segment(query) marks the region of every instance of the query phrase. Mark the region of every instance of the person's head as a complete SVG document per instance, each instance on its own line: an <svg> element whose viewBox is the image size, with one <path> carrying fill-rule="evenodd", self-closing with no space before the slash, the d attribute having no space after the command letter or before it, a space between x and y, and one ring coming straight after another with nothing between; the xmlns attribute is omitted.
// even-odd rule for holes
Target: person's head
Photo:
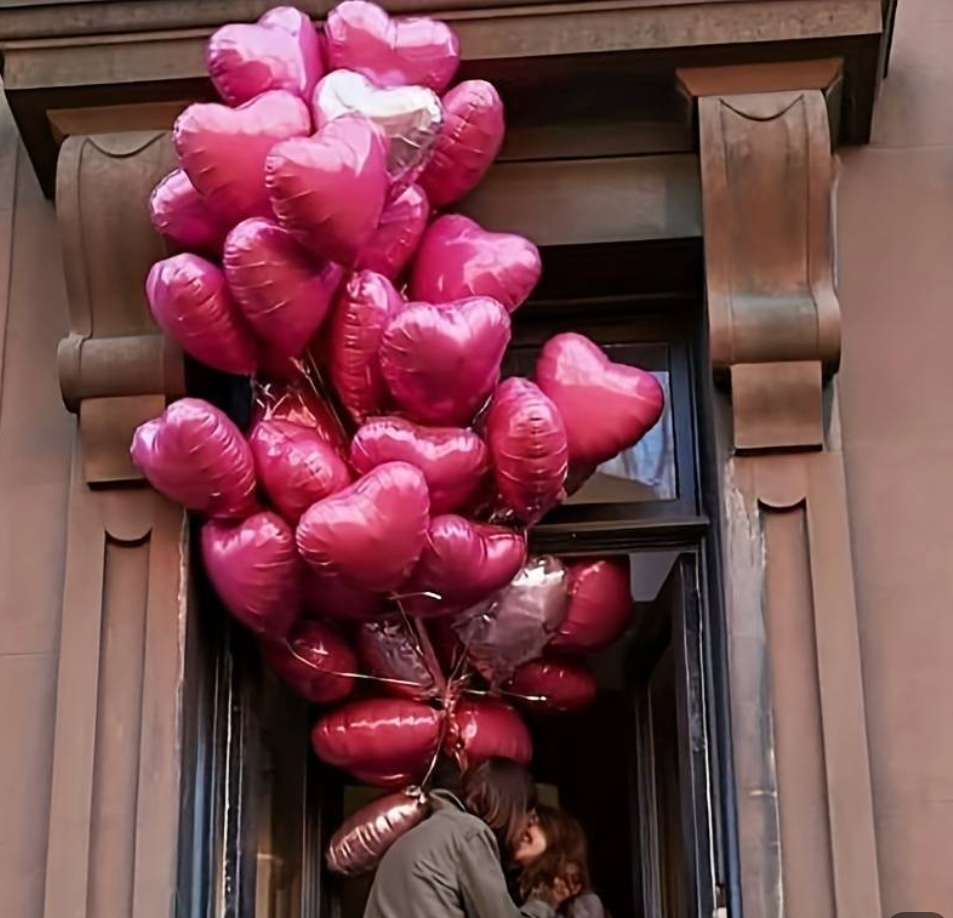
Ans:
<svg viewBox="0 0 953 918"><path fill-rule="evenodd" d="M579 822L567 814L555 808L539 805L536 810L536 821L529 833L541 836L535 847L542 845L542 853L525 864L520 880L521 891L525 895L540 887L553 888L558 882L564 885L568 893L574 895L590 888L587 838Z"/></svg>
<svg viewBox="0 0 953 918"><path fill-rule="evenodd" d="M507 759L491 758L468 770L463 777L460 790L461 798L468 811L484 821L496 835L504 863L508 863L513 857L532 820L536 805L536 792L534 780L523 767Z"/></svg>

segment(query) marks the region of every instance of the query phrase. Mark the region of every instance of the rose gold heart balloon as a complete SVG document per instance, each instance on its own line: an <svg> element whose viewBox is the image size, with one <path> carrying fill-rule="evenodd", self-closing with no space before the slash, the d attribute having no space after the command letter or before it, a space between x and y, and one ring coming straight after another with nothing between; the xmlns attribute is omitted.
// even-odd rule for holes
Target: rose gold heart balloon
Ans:
<svg viewBox="0 0 953 918"><path fill-rule="evenodd" d="M370 621L379 619L388 612L383 595L354 587L338 576L320 573L307 566L303 583L305 613L312 617L334 621Z"/></svg>
<svg viewBox="0 0 953 918"><path fill-rule="evenodd" d="M501 362L510 338L509 316L499 303L487 297L475 297L442 306L414 302L389 323L382 340L379 356L382 373L397 404L409 418L423 423L448 426L467 425L486 401L499 380Z"/></svg>
<svg viewBox="0 0 953 918"><path fill-rule="evenodd" d="M298 138L276 145L268 156L265 169L268 194L279 223L294 234L300 243L320 258L351 266L362 249L372 238L380 222L389 186L386 164L387 141L377 128L363 116L352 114L333 120L310 138Z"/></svg>
<svg viewBox="0 0 953 918"><path fill-rule="evenodd" d="M434 207L442 208L462 198L478 185L498 154L503 141L505 128L502 102L494 86L485 80L467 80L452 89L443 97L444 122L430 159L420 178L420 182Z"/></svg>
<svg viewBox="0 0 953 918"><path fill-rule="evenodd" d="M363 0L345 0L329 12L325 28L327 56L331 69L342 68L359 72L383 87L411 85L422 85L439 93L450 83L459 65L460 55L459 42L454 32L442 22L427 18L392 18L377 5Z"/></svg>
<svg viewBox="0 0 953 918"><path fill-rule="evenodd" d="M340 576L353 586L372 592L384 592L397 588L410 573L424 547L429 520L429 499L425 477L417 468L406 463L392 462L380 466L349 487L313 505L302 517L297 530L297 542L302 557L320 573Z"/></svg>
<svg viewBox="0 0 953 918"><path fill-rule="evenodd" d="M664 406L664 394L661 386L652 374L636 367L613 363L599 347L581 334L565 333L554 337L545 344L537 364L535 377L538 385L555 403L565 423L571 464L584 468L592 468L636 444L659 420Z"/></svg>
<svg viewBox="0 0 953 918"><path fill-rule="evenodd" d="M152 192L149 203L151 224L167 241L177 248L196 251L214 256L219 256L230 226L203 199L182 169L177 169L165 176Z"/></svg>
<svg viewBox="0 0 953 918"><path fill-rule="evenodd" d="M273 146L280 141L309 134L312 120L306 104L298 97L283 91L265 92L236 109L217 104L196 103L188 107L176 121L173 131L173 143L183 168L194 186L213 209L229 222L235 223L252 216L272 216L265 183L265 161Z"/></svg>
<svg viewBox="0 0 953 918"><path fill-rule="evenodd" d="M212 520L203 525L201 537L202 558L206 572L224 606L247 627L258 634L281 639L297 618L301 607L300 575L301 565L295 549L293 533L286 523L273 513L260 512L239 523L229 523Z"/></svg>
<svg viewBox="0 0 953 918"><path fill-rule="evenodd" d="M357 672L357 659L355 653L341 635L328 625L312 620L300 620L294 624L288 633L281 640L262 640L261 646L264 657L279 676L298 694L312 703L327 704L340 701L352 693L356 680L349 675Z"/></svg>
<svg viewBox="0 0 953 918"><path fill-rule="evenodd" d="M441 303L471 296L487 296L498 300L510 313L526 301L539 279L542 267L538 250L529 240L515 234L487 232L471 219L457 214L442 216L432 223L421 242L411 278L411 299Z"/></svg>
<svg viewBox="0 0 953 918"><path fill-rule="evenodd" d="M130 452L133 461L156 490L189 510L224 519L242 519L257 510L255 498L256 481L252 454L242 434L230 419L219 409L200 399L184 398L170 405L160 416L141 425L135 432Z"/></svg>
<svg viewBox="0 0 953 918"><path fill-rule="evenodd" d="M269 90L286 90L307 101L324 70L318 35L308 16L292 7L276 7L263 15L256 24L229 24L213 33L206 50L206 62L212 81L222 98L231 106L240 105Z"/></svg>
<svg viewBox="0 0 953 918"><path fill-rule="evenodd" d="M443 116L440 100L434 92L422 86L404 86L385 89L379 88L362 75L348 70L336 70L326 76L318 83L313 96L312 113L317 130L345 114L357 113L369 119L388 139L388 171L395 186L399 189L411 184L426 165L439 134Z"/></svg>
<svg viewBox="0 0 953 918"><path fill-rule="evenodd" d="M598 692L598 682L584 660L565 657L550 656L526 663L519 667L507 687L508 691L518 696L522 706L542 712L573 712L585 709L595 702Z"/></svg>
<svg viewBox="0 0 953 918"><path fill-rule="evenodd" d="M257 344L229 291L224 274L217 266L191 253L181 253L153 264L147 279L146 293L152 315L159 327L195 359L223 372L244 375L254 372L257 364Z"/></svg>
<svg viewBox="0 0 953 918"><path fill-rule="evenodd" d="M470 768L490 758L507 758L525 766L532 760L533 751L532 740L528 729L519 714L509 705L493 699L473 699L465 698L460 701L451 713L450 726L444 745L445 750L456 757L464 770Z"/></svg>
<svg viewBox="0 0 953 918"><path fill-rule="evenodd" d="M404 307L404 300L385 276L369 271L355 273L348 282L336 306L331 320L329 357L330 375L342 403L356 423L361 423L368 417L381 411L387 400L387 389L380 367L378 354L385 330L390 322Z"/></svg>
<svg viewBox="0 0 953 918"><path fill-rule="evenodd" d="M424 473L429 489L432 515L447 513L464 507L472 501L486 479L489 469L488 452L482 439L472 430L460 428L438 428L426 427L398 417L371 418L356 433L351 445L350 461L358 472L365 473L385 462L404 461L417 467Z"/></svg>
<svg viewBox="0 0 953 918"><path fill-rule="evenodd" d="M377 272L392 280L400 276L419 246L430 215L429 201L420 186L412 185L386 205L375 233L359 255L355 267Z"/></svg>
<svg viewBox="0 0 953 918"><path fill-rule="evenodd" d="M552 644L554 648L587 652L601 649L609 645L622 635L631 620L632 607L628 563L626 558L615 560L579 561L568 566L569 610Z"/></svg>
<svg viewBox="0 0 953 918"><path fill-rule="evenodd" d="M368 674L381 680L380 689L389 694L420 700L438 697L440 681L421 648L417 637L402 618L363 623L357 632L357 645L361 660Z"/></svg>

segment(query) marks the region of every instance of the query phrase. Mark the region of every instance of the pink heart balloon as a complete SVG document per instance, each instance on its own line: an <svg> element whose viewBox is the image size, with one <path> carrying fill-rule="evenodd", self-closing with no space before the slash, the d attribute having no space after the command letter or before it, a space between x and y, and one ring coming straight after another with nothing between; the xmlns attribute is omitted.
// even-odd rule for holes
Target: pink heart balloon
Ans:
<svg viewBox="0 0 953 918"><path fill-rule="evenodd" d="M372 592L384 592L397 588L410 573L424 547L429 520L429 498L425 479L418 469L406 463L393 462L380 466L349 487L315 504L302 516L297 533L298 548L303 558L320 572L343 577L350 585Z"/></svg>
<svg viewBox="0 0 953 918"><path fill-rule="evenodd" d="M463 426L469 424L492 392L499 379L501 362L510 338L510 319L500 303L486 297L474 297L442 306L419 303L411 304L392 320L385 331L379 352L380 366L389 389L399 407L413 420L434 425Z"/></svg>
<svg viewBox="0 0 953 918"><path fill-rule="evenodd" d="M490 758L507 758L525 766L532 760L533 748L531 734L520 716L512 707L500 701L489 699L461 699L452 713L449 730L444 745L445 752L455 756L464 769L470 768Z"/></svg>
<svg viewBox="0 0 953 918"><path fill-rule="evenodd" d="M497 299L510 313L525 302L540 278L542 268L538 250L530 241L518 235L485 231L474 221L460 215L446 215L437 219L426 232L419 248L411 279L411 299L432 302L447 302L470 296L486 296Z"/></svg>
<svg viewBox="0 0 953 918"><path fill-rule="evenodd" d="M467 505L475 497L486 478L489 468L488 452L481 438L471 430L460 428L427 428L396 416L370 419L356 433L351 445L350 462L359 473L365 473L387 461L406 461L421 470L426 478L430 495L431 513L435 515L451 512Z"/></svg>
<svg viewBox="0 0 953 918"><path fill-rule="evenodd" d="M344 270L334 263L317 261L296 242L290 233L268 220L253 218L241 223L232 230L225 242L223 264L229 287L248 323L257 335L281 355L298 356L303 352L325 319L344 277Z"/></svg>
<svg viewBox="0 0 953 918"><path fill-rule="evenodd" d="M437 710L423 703L401 698L372 698L351 701L319 719L312 733L312 743L318 757L327 763L356 775L384 777L410 773L422 778L439 747L442 717Z"/></svg>
<svg viewBox="0 0 953 918"><path fill-rule="evenodd" d="M149 273L146 284L146 294L153 317L161 329L194 358L219 371L240 375L253 373L257 364L257 344L229 291L224 274L217 266L192 253L182 253L155 263Z"/></svg>
<svg viewBox="0 0 953 918"><path fill-rule="evenodd" d="M419 246L429 218L430 209L427 197L419 186L412 185L386 205L375 233L359 255L356 267L377 272L392 280L399 277Z"/></svg>
<svg viewBox="0 0 953 918"><path fill-rule="evenodd" d="M449 514L432 518L425 548L409 582L401 591L408 597L401 602L408 614L420 616L436 616L453 612L483 600L507 585L520 570L526 559L526 543L522 534L502 527L471 522L462 517Z"/></svg>
<svg viewBox="0 0 953 918"><path fill-rule="evenodd" d="M359 115L346 115L328 124L310 138L297 138L275 145L267 159L265 170L269 197L280 224L293 233L300 243L319 257L347 265L353 264L361 250L373 237L381 218L389 185L386 163L387 147L385 138L370 121Z"/></svg>
<svg viewBox="0 0 953 918"><path fill-rule="evenodd" d="M337 621L370 621L379 619L388 611L382 595L353 587L339 576L319 573L308 566L304 578L304 596L305 612L312 617Z"/></svg>
<svg viewBox="0 0 953 918"><path fill-rule="evenodd" d="M534 523L561 500L567 475L567 445L565 427L556 406L532 382L514 377L503 382L496 391L487 416L486 435L498 489L507 506L525 523Z"/></svg>
<svg viewBox="0 0 953 918"><path fill-rule="evenodd" d="M363 623L357 631L357 644L360 658L368 674L381 680L380 688L389 694L420 700L438 697L440 693L440 680L420 648L417 638L410 630L406 622L399 619Z"/></svg>
<svg viewBox="0 0 953 918"><path fill-rule="evenodd" d="M259 380L254 390L254 400L251 427L263 420L284 421L312 431L341 457L347 458L349 446L343 427L333 411L313 387L306 375L302 373L293 379L277 382Z"/></svg>
<svg viewBox="0 0 953 918"><path fill-rule="evenodd" d="M478 185L495 159L502 145L505 131L503 103L492 84L483 80L467 80L452 89L443 97L444 123L431 156L419 180L434 207L442 208L462 198Z"/></svg>
<svg viewBox="0 0 953 918"><path fill-rule="evenodd" d="M368 417L382 410L387 403L387 389L380 367L378 354L385 330L390 322L404 307L404 300L385 276L369 271L360 271L351 277L336 306L331 320L329 364L330 376L342 403L356 423L361 423Z"/></svg>
<svg viewBox="0 0 953 918"><path fill-rule="evenodd" d="M259 481L275 509L292 525L296 525L301 515L313 504L347 487L351 482L350 472L338 454L315 432L287 422L272 420L259 422L253 430L249 439Z"/></svg>
<svg viewBox="0 0 953 918"><path fill-rule="evenodd" d="M625 630L631 619L632 605L628 564L625 559L576 562L568 567L569 610L552 644L554 648L587 652L601 649L613 643Z"/></svg>
<svg viewBox="0 0 953 918"><path fill-rule="evenodd" d="M272 147L280 141L307 135L311 128L311 118L306 104L296 96L281 90L263 94L235 109L219 104L194 104L188 107L176 121L173 131L173 142L182 166L192 183L213 210L233 224L252 216L271 216L271 210L265 183L265 161Z"/></svg>
<svg viewBox="0 0 953 918"><path fill-rule="evenodd" d="M324 32L330 69L342 68L359 72L383 87L421 85L440 93L451 81L459 65L460 57L459 41L455 33L442 22L427 18L411 18L391 19L385 11L375 4L361 0L345 0L328 13Z"/></svg>
<svg viewBox="0 0 953 918"><path fill-rule="evenodd" d="M194 250L215 256L220 254L229 226L205 201L195 188L183 170L177 169L164 177L151 194L149 205L152 225L168 242L179 249Z"/></svg>
<svg viewBox="0 0 953 918"><path fill-rule="evenodd" d="M277 639L284 636L297 618L301 607L301 564L296 552L293 532L281 518L271 512L260 512L237 524L211 520L203 526L201 536L202 556L205 570L223 605L241 622L257 634Z"/></svg>
<svg viewBox="0 0 953 918"><path fill-rule="evenodd" d="M652 373L634 367L615 363L593 342L578 333L564 333L551 338L544 347L537 363L535 377L538 385L557 406L565 424L571 464L581 467L595 467L636 444L659 420L664 406L664 391Z"/></svg>
<svg viewBox="0 0 953 918"><path fill-rule="evenodd" d="M229 24L213 33L206 50L206 64L213 83L222 98L231 106L240 105L267 91L286 90L307 101L324 70L318 34L307 15L291 7L276 7L263 15L256 24Z"/></svg>
<svg viewBox="0 0 953 918"><path fill-rule="evenodd" d="M598 692L598 684L592 672L583 660L558 657L547 657L521 665L506 689L520 697L520 703L526 707L544 712L573 712L585 709L595 702Z"/></svg>
<svg viewBox="0 0 953 918"><path fill-rule="evenodd" d="M133 461L156 490L189 510L215 517L238 520L257 510L255 497L256 481L252 454L241 432L221 410L199 399L186 398L173 403L160 416L141 425L134 434L130 452Z"/></svg>
<svg viewBox="0 0 953 918"><path fill-rule="evenodd" d="M350 646L334 629L320 622L309 620L296 622L282 640L263 640L261 645L264 657L279 676L298 694L313 704L326 704L340 701L352 693L355 686L355 679L349 675L357 672L357 658Z"/></svg>

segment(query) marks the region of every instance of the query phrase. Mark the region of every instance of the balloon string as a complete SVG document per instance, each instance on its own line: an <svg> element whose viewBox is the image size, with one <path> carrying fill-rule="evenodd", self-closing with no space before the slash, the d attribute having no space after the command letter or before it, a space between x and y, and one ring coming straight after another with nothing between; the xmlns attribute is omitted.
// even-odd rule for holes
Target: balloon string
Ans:
<svg viewBox="0 0 953 918"><path fill-rule="evenodd" d="M362 673L325 669L321 669L319 674L333 677L359 679L371 682L409 687L415 687L424 688L423 683L413 681ZM287 644L291 656L300 662L310 667L314 665L313 661L297 653L291 646Z"/></svg>

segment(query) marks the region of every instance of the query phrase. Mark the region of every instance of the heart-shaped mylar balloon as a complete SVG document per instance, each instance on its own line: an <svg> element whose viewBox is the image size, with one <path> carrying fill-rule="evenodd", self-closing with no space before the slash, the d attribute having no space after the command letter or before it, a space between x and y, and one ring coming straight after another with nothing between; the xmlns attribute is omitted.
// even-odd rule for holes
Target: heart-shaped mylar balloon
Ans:
<svg viewBox="0 0 953 918"><path fill-rule="evenodd" d="M319 719L312 733L312 743L318 757L327 763L363 778L374 777L376 783L386 786L393 784L399 776L414 775L421 779L437 752L440 740L442 716L439 711L423 703L401 698L371 698L348 702Z"/></svg>
<svg viewBox="0 0 953 918"><path fill-rule="evenodd" d="M445 751L455 757L463 769L471 768L490 758L503 758L513 760L524 766L530 763L533 753L532 739L527 727L518 713L508 705L495 699L472 699L466 698L459 701L451 715L450 726L444 744Z"/></svg>
<svg viewBox="0 0 953 918"><path fill-rule="evenodd" d="M229 290L223 272L215 265L192 253L181 253L155 263L148 274L146 292L152 315L159 327L189 354L206 365L227 373L246 375L254 371L257 364L257 344Z"/></svg>
<svg viewBox="0 0 953 918"><path fill-rule="evenodd" d="M416 466L423 472L429 488L432 515L444 514L467 506L479 491L489 471L488 452L482 439L470 429L425 427L398 417L371 418L357 431L351 444L350 461L358 473L365 473L388 461L404 461Z"/></svg>
<svg viewBox="0 0 953 918"><path fill-rule="evenodd" d="M410 580L401 590L403 607L410 614L425 617L444 615L479 602L506 586L520 570L526 559L526 544L523 534L502 527L472 522L460 516L448 514L432 518L425 548Z"/></svg>
<svg viewBox="0 0 953 918"><path fill-rule="evenodd" d="M452 89L443 97L444 122L430 158L419 180L434 207L442 208L462 198L477 186L498 154L503 141L505 129L503 105L498 93L491 83L483 80L467 80Z"/></svg>
<svg viewBox="0 0 953 918"><path fill-rule="evenodd" d="M361 74L347 70L335 70L319 81L313 96L312 113L317 130L345 114L356 113L367 118L378 127L388 140L388 171L395 186L399 189L413 182L425 166L438 137L443 117L440 100L433 91L422 86L404 86L384 89L376 86Z"/></svg>
<svg viewBox="0 0 953 918"><path fill-rule="evenodd" d="M568 587L570 599L567 615L552 643L553 648L588 652L601 649L613 643L625 630L631 619L632 603L628 564L626 558L615 560L579 561L568 566Z"/></svg>
<svg viewBox="0 0 953 918"><path fill-rule="evenodd" d="M324 70L318 34L308 16L293 7L276 7L263 15L255 24L238 23L226 25L213 33L206 49L206 63L212 81L223 100L231 106L240 105L269 90L286 90L307 101Z"/></svg>
<svg viewBox="0 0 953 918"><path fill-rule="evenodd" d="M494 298L511 312L524 303L539 280L542 268L538 248L520 235L485 231L474 220L454 214L440 217L428 228L420 245L411 278L411 299L440 303L471 296L486 296Z"/></svg>
<svg viewBox="0 0 953 918"><path fill-rule="evenodd" d="M141 425L135 432L130 450L133 461L154 488L168 498L195 512L226 519L242 519L257 510L255 498L256 480L251 450L235 424L219 409L200 399L184 398L172 404L160 416Z"/></svg>
<svg viewBox="0 0 953 918"><path fill-rule="evenodd" d="M312 617L334 621L370 621L380 619L387 611L382 595L354 587L338 576L320 573L307 566L303 583L305 612Z"/></svg>
<svg viewBox="0 0 953 918"><path fill-rule="evenodd" d="M300 243L320 258L351 266L362 249L372 238L380 222L389 185L386 161L387 140L372 123L361 115L352 114L333 120L310 138L297 138L275 145L267 159L265 172L268 194L280 224L293 233Z"/></svg>
<svg viewBox="0 0 953 918"><path fill-rule="evenodd" d="M350 470L338 454L316 432L285 421L267 420L256 424L249 438L259 482L276 510L292 525L296 525L302 514L313 504L347 487L351 482Z"/></svg>
<svg viewBox="0 0 953 918"><path fill-rule="evenodd" d="M473 297L441 306L419 303L410 304L391 321L384 334L379 353L380 366L388 387L398 406L413 420L434 425L463 426L469 424L491 394L499 379L501 362L510 338L510 321L506 310L492 298Z"/></svg>
<svg viewBox="0 0 953 918"><path fill-rule="evenodd" d="M259 512L238 523L211 520L202 527L201 545L204 568L223 605L243 624L257 634L272 638L282 638L298 617L301 606L301 563L296 551L293 531L281 518L271 512Z"/></svg>
<svg viewBox="0 0 953 918"><path fill-rule="evenodd" d="M173 131L173 142L182 167L195 187L213 209L232 224L253 216L270 216L271 212L265 181L265 162L273 146L280 141L307 135L311 129L311 117L306 104L296 96L284 91L265 92L236 109L219 104L197 103L190 106L177 119Z"/></svg>
<svg viewBox="0 0 953 918"><path fill-rule="evenodd" d="M176 169L163 178L151 194L149 203L151 224L168 242L178 249L193 250L214 256L219 256L230 225L207 204L182 169Z"/></svg>
<svg viewBox="0 0 953 918"><path fill-rule="evenodd" d="M460 53L458 37L445 23L427 18L392 18L377 5L363 0L345 0L329 12L324 30L327 58L331 69L341 68L360 72L381 87L421 85L440 93L451 81L459 65Z"/></svg>
<svg viewBox="0 0 953 918"><path fill-rule="evenodd" d="M528 662L518 668L512 680L506 687L509 692L517 696L522 706L542 712L575 712L590 706L595 702L598 692L598 682L584 660L565 657L551 656Z"/></svg>
<svg viewBox="0 0 953 918"><path fill-rule="evenodd" d="M320 263L296 242L290 233L271 221L261 218L253 218L241 223L232 230L225 243L223 262L228 285L245 318L258 337L265 341L279 354L296 357L303 352L328 314L334 298L344 278L344 269L332 262Z"/></svg>
<svg viewBox="0 0 953 918"><path fill-rule="evenodd" d="M420 700L439 697L440 691L440 677L421 648L417 637L412 632L405 621L399 618L361 624L357 634L357 644L360 658L368 674L380 680L380 688L388 694Z"/></svg>
<svg viewBox="0 0 953 918"><path fill-rule="evenodd" d="M658 380L650 373L636 367L615 363L594 343L580 334L564 333L551 338L544 346L536 366L535 378L538 385L557 406L565 424L571 462L574 467L593 468L636 444L659 420L664 406L664 392Z"/></svg>
<svg viewBox="0 0 953 918"><path fill-rule="evenodd" d="M429 497L425 478L420 470L406 463L392 462L379 466L349 487L313 505L302 517L297 530L297 542L302 557L319 572L343 577L353 586L373 592L385 592L397 588L408 576L423 550L429 523Z"/></svg>
<svg viewBox="0 0 953 918"><path fill-rule="evenodd" d="M368 417L381 411L386 406L387 388L380 368L379 351L384 332L390 322L404 307L404 300L385 276L369 271L359 271L350 278L336 306L331 320L329 358L330 375L341 402L356 423L361 423Z"/></svg>
<svg viewBox="0 0 953 918"><path fill-rule="evenodd" d="M512 377L504 381L496 391L487 416L486 435L498 489L506 505L526 524L534 523L560 501L567 474L567 443L564 425L556 406L532 383L522 378Z"/></svg>
<svg viewBox="0 0 953 918"><path fill-rule="evenodd" d="M476 606L455 622L454 627L473 665L492 685L499 686L509 680L520 665L538 657L562 624L568 607L565 567L558 559L546 556L531 559L508 585L494 597Z"/></svg>
<svg viewBox="0 0 953 918"><path fill-rule="evenodd" d="M418 185L411 185L386 205L375 233L359 255L356 265L357 269L365 269L377 272L392 280L399 277L419 246L429 218L430 208L426 195Z"/></svg>
<svg viewBox="0 0 953 918"><path fill-rule="evenodd" d="M277 640L263 640L261 646L265 658L278 675L298 694L313 704L326 704L340 701L352 693L356 680L350 675L357 672L357 657L344 638L327 624L303 618L294 624L284 638Z"/></svg>
<svg viewBox="0 0 953 918"><path fill-rule="evenodd" d="M334 412L317 391L310 379L303 371L294 378L283 381L257 381L254 388L254 400L251 427L263 420L284 421L312 431L341 457L346 459L349 448L347 437L340 422Z"/></svg>

